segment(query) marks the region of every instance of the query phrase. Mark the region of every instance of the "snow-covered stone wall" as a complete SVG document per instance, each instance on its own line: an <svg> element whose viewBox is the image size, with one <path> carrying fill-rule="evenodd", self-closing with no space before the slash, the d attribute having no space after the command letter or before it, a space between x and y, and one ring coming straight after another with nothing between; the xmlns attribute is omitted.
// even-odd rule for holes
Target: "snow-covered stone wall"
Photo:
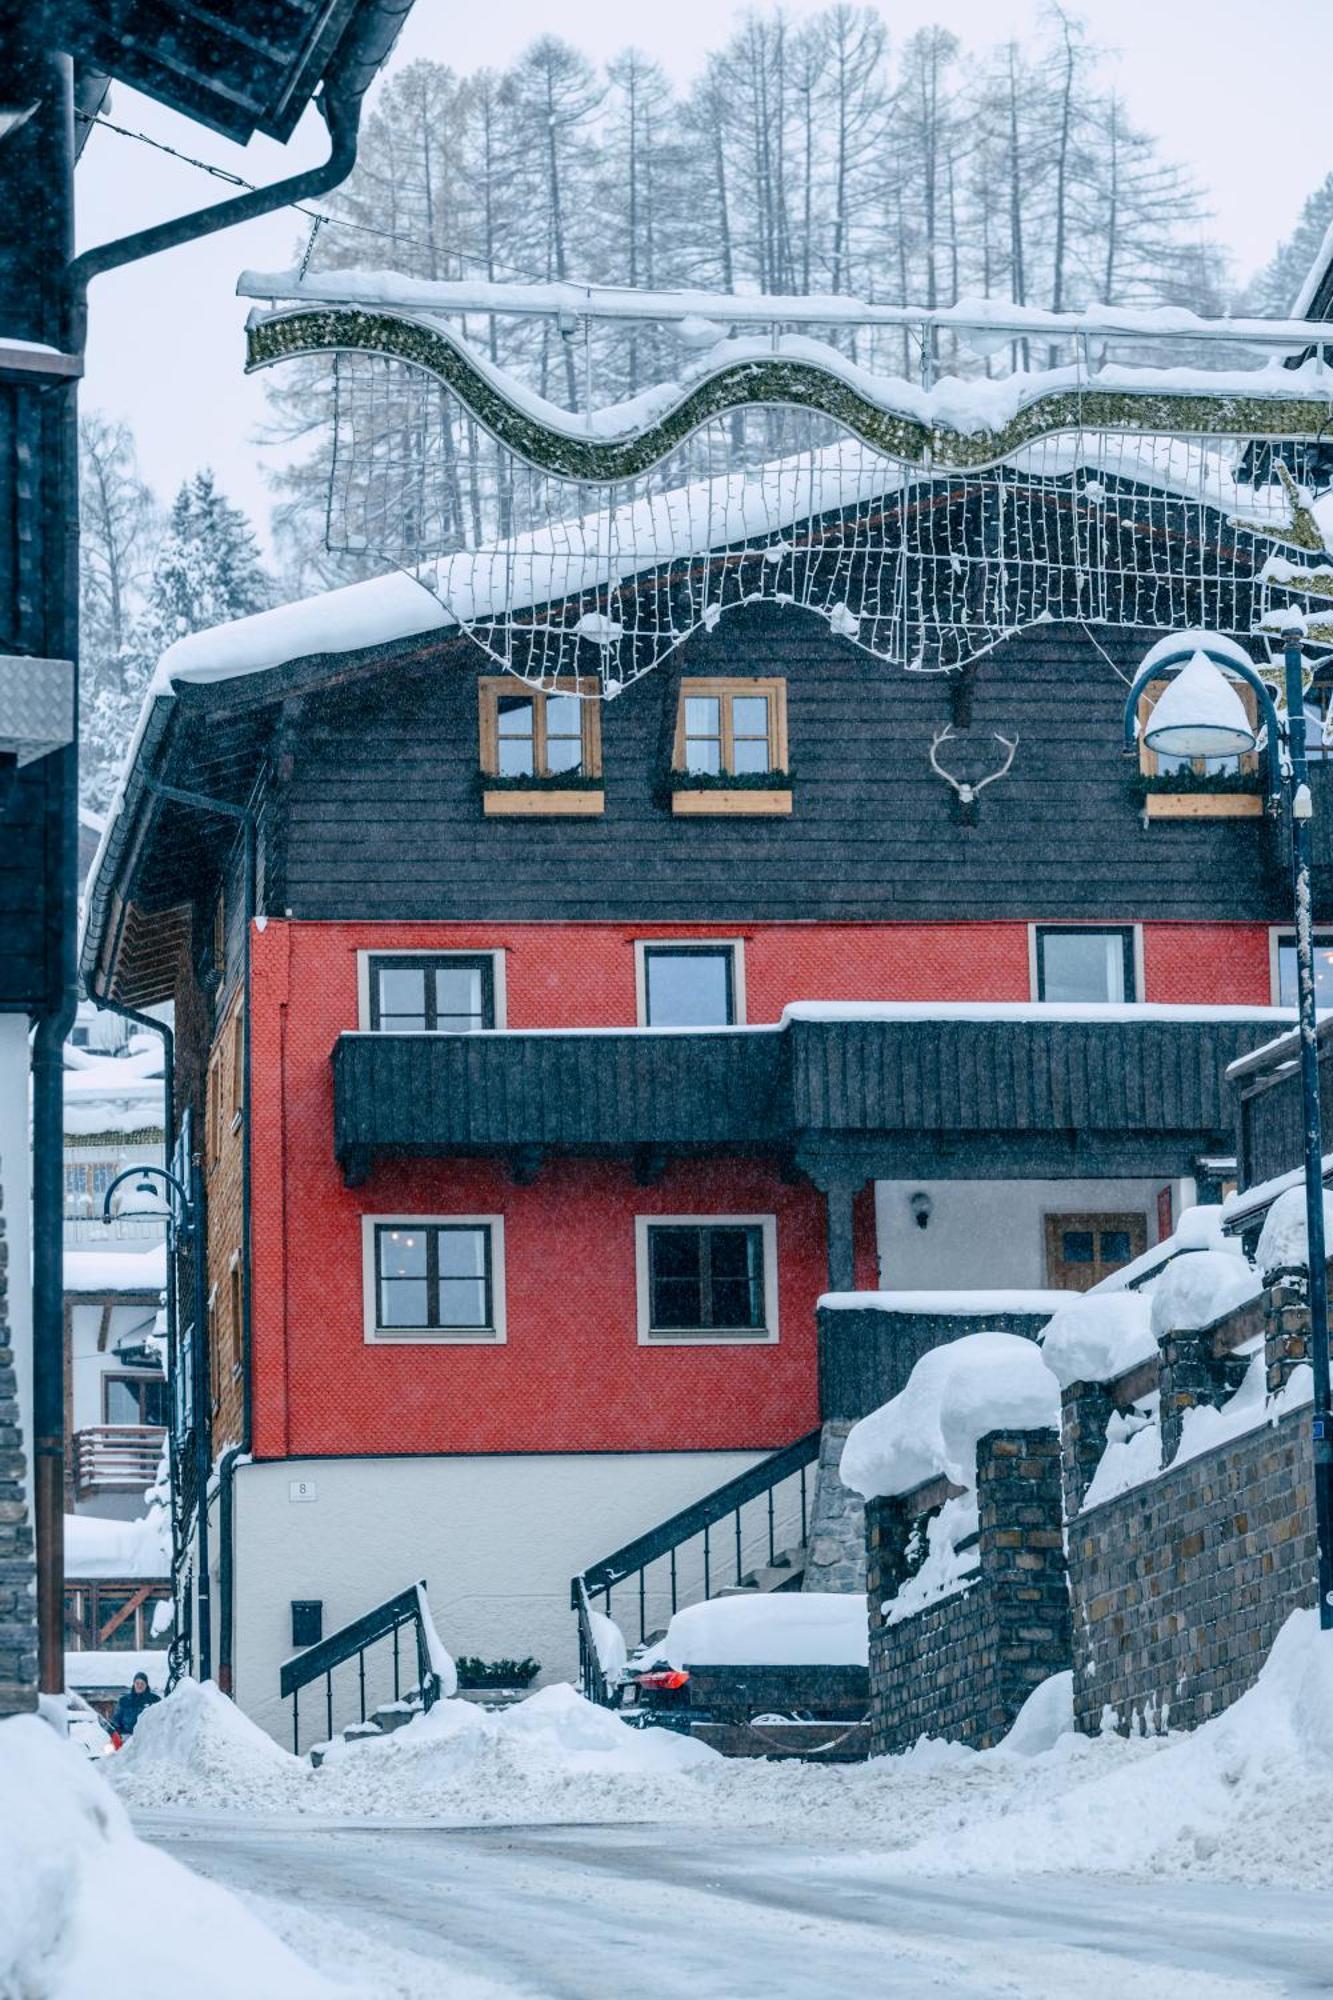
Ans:
<svg viewBox="0 0 1333 2000"><path fill-rule="evenodd" d="M962 1540L951 1551L956 1574L906 1616L897 1615L911 1598L911 1581L941 1566L941 1550L929 1527L970 1500L943 1477L912 1493L867 1502L871 1755L907 1750L924 1734L987 1749L1004 1737L1033 1688L1070 1665L1070 1610L1063 1543L1059 1439L1052 1429L991 1431L976 1444L975 1558Z"/></svg>

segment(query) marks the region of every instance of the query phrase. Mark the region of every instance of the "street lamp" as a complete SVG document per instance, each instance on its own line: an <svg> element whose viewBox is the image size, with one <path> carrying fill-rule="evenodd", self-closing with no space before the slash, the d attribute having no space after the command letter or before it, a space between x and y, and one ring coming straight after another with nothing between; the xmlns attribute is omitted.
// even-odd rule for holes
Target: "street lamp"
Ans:
<svg viewBox="0 0 1333 2000"><path fill-rule="evenodd" d="M1311 883L1311 800L1306 753L1306 722L1301 631L1295 627L1284 633L1285 715L1280 720L1270 692L1241 648L1206 634L1189 634L1153 647L1131 686L1124 713L1125 746L1130 754L1136 747L1138 701L1147 683L1168 673L1174 676L1147 720L1142 739L1150 749L1176 756L1229 757L1255 750L1261 740L1232 685L1237 677L1253 690L1262 722L1270 811L1280 810L1285 785L1290 801L1307 1223L1308 1291L1313 1379L1312 1442L1317 1546L1318 1603L1321 1628L1333 1629L1333 1440L1330 1436L1330 1385L1327 1281Z"/></svg>
<svg viewBox="0 0 1333 2000"><path fill-rule="evenodd" d="M133 1180L136 1194L153 1194L155 1181L162 1183L167 1195L168 1249L174 1255L181 1243L188 1240L193 1282L193 1337L189 1359L195 1452L197 1547L197 1584L195 1594L198 1629L198 1678L211 1679L211 1585L207 1502L210 1467L210 1442L207 1424L207 1374L205 1348L206 1276L203 1197L197 1165L191 1165L189 1186L169 1168L152 1164L126 1168L114 1178L105 1191L102 1221L108 1225L113 1221L112 1198L124 1181ZM172 1327L172 1360L177 1371L181 1367L177 1327Z"/></svg>

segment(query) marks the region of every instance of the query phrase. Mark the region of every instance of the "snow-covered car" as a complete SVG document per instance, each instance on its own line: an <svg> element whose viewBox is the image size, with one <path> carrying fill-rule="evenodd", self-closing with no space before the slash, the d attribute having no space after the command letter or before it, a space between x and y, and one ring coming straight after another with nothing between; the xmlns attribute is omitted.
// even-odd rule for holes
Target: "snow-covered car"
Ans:
<svg viewBox="0 0 1333 2000"><path fill-rule="evenodd" d="M99 1758L113 1753L118 1746L118 1741L111 1727L84 1697L76 1691L71 1690L66 1694L67 1714L67 1732L70 1740L80 1746L90 1758Z"/></svg>

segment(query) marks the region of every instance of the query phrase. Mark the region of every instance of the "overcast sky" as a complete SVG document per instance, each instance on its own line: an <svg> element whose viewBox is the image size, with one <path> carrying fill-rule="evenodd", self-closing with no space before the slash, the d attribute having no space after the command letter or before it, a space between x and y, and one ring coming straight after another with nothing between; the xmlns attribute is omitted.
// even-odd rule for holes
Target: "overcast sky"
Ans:
<svg viewBox="0 0 1333 2000"><path fill-rule="evenodd" d="M1333 133L1300 78L1333 74L1333 0L1286 0L1281 8L1246 0L1074 0L1095 43L1116 52L1118 80L1134 118L1192 170L1211 198L1214 237L1230 249L1238 277L1248 276L1292 228L1304 198L1333 167ZM85 402L126 419L135 430L146 476L165 498L197 466L211 464L224 488L265 524L269 502L257 436L265 416L262 380L242 376L244 304L233 296L238 270L285 268L302 238L299 219L286 212L93 281ZM425 56L468 70L507 63L541 32L555 31L600 61L633 41L685 83L706 51L724 40L730 17L711 0L679 0L651 8L618 0L567 0L557 16L534 0L416 0L393 64ZM95 242L224 195L223 185L139 143L99 130L89 140L78 175L81 241ZM323 123L311 111L286 150L262 139L243 150L118 88L110 117L261 184L324 156ZM928 22L948 26L971 48L1032 32L1037 0L878 0L895 39ZM788 0L789 18L819 11L818 0Z"/></svg>

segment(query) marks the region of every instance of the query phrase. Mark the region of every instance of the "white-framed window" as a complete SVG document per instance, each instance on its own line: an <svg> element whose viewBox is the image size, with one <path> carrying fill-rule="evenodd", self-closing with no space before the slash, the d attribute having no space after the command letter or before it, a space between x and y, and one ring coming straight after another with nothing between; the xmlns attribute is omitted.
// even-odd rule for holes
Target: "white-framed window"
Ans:
<svg viewBox="0 0 1333 2000"><path fill-rule="evenodd" d="M358 1028L363 1032L468 1032L508 1025L504 949L372 949L358 950Z"/></svg>
<svg viewBox="0 0 1333 2000"><path fill-rule="evenodd" d="M1143 996L1142 934L1140 925L1033 924L1029 928L1031 992L1034 1000L1060 1004L1136 1002Z"/></svg>
<svg viewBox="0 0 1333 2000"><path fill-rule="evenodd" d="M363 1216L363 1281L365 1341L369 1344L433 1342L460 1344L504 1344L506 1335L503 1217L497 1215L397 1216Z"/></svg>
<svg viewBox="0 0 1333 2000"><path fill-rule="evenodd" d="M743 940L735 939L649 939L635 941L637 1020L641 1027L701 1027L743 1025L746 1017Z"/></svg>
<svg viewBox="0 0 1333 2000"><path fill-rule="evenodd" d="M776 1344L779 1338L776 1219L773 1215L649 1215L635 1217L638 1340L640 1345Z"/></svg>
<svg viewBox="0 0 1333 2000"><path fill-rule="evenodd" d="M1289 928L1275 927L1270 930L1270 972L1272 1004L1295 1009L1297 1005L1297 973L1295 931ZM1318 1011L1333 1009L1333 930L1316 930L1313 937L1316 998Z"/></svg>

